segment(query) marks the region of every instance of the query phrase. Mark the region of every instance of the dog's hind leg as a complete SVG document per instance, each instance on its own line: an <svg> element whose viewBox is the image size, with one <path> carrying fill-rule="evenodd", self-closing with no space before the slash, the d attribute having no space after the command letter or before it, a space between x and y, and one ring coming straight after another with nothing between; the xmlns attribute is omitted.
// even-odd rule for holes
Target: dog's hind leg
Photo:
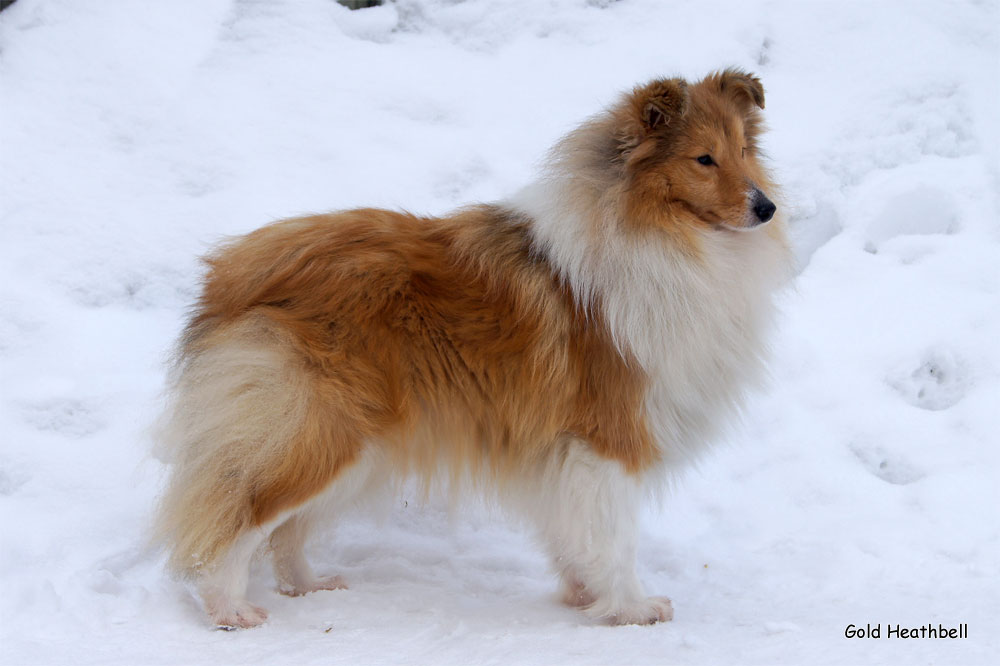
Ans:
<svg viewBox="0 0 1000 666"><path fill-rule="evenodd" d="M240 535L212 570L200 578L198 584L198 591L204 603L206 611L217 627L227 629L247 628L259 625L267 619L267 612L264 608L251 604L246 598L250 562L266 536L267 526L253 528Z"/></svg>
<svg viewBox="0 0 1000 666"><path fill-rule="evenodd" d="M188 353L173 390L173 404L160 433L160 444L174 463L169 485L161 503L158 533L171 550L170 567L184 577L195 581L213 623L222 627L248 627L263 623L267 613L245 600L249 567L254 554L275 528L299 512L357 463L361 442L340 410L318 399L314 375L289 346L280 327L263 315L247 315L243 320L215 332ZM293 547L288 564L303 571Z"/></svg>
<svg viewBox="0 0 1000 666"><path fill-rule="evenodd" d="M270 543L272 553L274 570L280 593L292 596L297 596L320 590L347 589L347 584L341 576L316 576L304 555L304 547L312 527L312 518L306 513L301 513L287 520L271 534Z"/></svg>
<svg viewBox="0 0 1000 666"><path fill-rule="evenodd" d="M310 501L300 510L272 532L270 542L274 571L280 593L292 596L297 596L317 591L345 589L349 586L340 575L317 576L304 555L304 547L314 527L318 522L341 515L369 485L378 451L371 446L323 492Z"/></svg>

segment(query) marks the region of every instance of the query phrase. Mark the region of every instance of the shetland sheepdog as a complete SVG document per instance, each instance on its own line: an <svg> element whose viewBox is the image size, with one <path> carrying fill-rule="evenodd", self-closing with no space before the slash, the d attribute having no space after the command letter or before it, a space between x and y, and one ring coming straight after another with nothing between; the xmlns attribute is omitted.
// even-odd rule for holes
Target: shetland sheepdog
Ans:
<svg viewBox="0 0 1000 666"><path fill-rule="evenodd" d="M174 462L156 522L173 572L193 581L215 626L249 628L266 620L266 611L246 600L250 561L259 550L269 550L280 591L293 595L345 587L342 578L316 576L302 553L314 525L344 512L363 497L394 492L402 478L482 489L534 528L551 558L565 603L606 622L647 624L673 618L669 599L645 594L636 574L637 509L646 494L702 451L762 373L763 340L772 316L772 294L788 273L789 253L771 179L761 159L763 89L758 77L730 68L690 84L677 77L639 86L557 143L539 180L507 201L465 208L440 219L371 208L279 221L228 243L209 256L202 293L180 342L157 446Z"/></svg>

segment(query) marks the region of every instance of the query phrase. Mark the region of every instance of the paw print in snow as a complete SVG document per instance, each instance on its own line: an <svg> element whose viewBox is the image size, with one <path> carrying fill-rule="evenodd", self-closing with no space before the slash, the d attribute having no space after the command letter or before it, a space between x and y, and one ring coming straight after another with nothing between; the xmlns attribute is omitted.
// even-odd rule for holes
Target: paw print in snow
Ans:
<svg viewBox="0 0 1000 666"><path fill-rule="evenodd" d="M923 471L908 461L901 453L889 450L881 446L868 443L853 443L850 448L861 463L867 468L870 473L884 481L896 485L905 485L919 480L926 475Z"/></svg>
<svg viewBox="0 0 1000 666"><path fill-rule="evenodd" d="M968 387L967 373L963 363L947 350L932 350L923 357L915 369L911 366L890 374L886 381L908 402L919 408L931 410L944 410L958 403L964 396Z"/></svg>

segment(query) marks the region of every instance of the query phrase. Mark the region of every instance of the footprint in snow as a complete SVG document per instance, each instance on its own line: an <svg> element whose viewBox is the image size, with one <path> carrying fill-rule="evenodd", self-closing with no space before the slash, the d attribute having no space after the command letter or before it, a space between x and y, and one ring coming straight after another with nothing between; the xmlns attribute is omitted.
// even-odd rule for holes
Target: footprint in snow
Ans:
<svg viewBox="0 0 1000 666"><path fill-rule="evenodd" d="M969 385L965 364L947 350L931 350L915 363L903 367L888 375L887 381L908 403L920 408L935 411L947 409L958 403L964 397Z"/></svg>
<svg viewBox="0 0 1000 666"><path fill-rule="evenodd" d="M74 437L83 437L94 433L104 428L106 424L101 416L99 407L94 404L70 398L55 398L26 405L23 411L23 419L38 429L45 431L52 431Z"/></svg>
<svg viewBox="0 0 1000 666"><path fill-rule="evenodd" d="M30 479L30 476L24 471L11 467L5 462L0 468L0 496L9 496L13 494Z"/></svg>
<svg viewBox="0 0 1000 666"><path fill-rule="evenodd" d="M890 451L881 446L867 443L856 443L851 445L851 450L862 464L867 468L870 473L888 483L896 485L904 485L915 482L925 476L924 472L903 458L899 453Z"/></svg>

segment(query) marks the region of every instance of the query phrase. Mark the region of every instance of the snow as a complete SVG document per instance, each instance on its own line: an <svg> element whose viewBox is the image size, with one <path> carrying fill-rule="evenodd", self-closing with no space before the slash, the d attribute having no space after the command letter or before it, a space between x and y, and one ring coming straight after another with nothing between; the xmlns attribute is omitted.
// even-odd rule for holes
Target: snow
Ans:
<svg viewBox="0 0 1000 666"><path fill-rule="evenodd" d="M177 0L170 2L20 0L0 15L0 378L0 661L5 664L434 663L991 663L1000 653L1000 446L1000 122L1000 9L995 1L757 2L414 0L352 12L329 0ZM656 75L699 76L729 64L756 71L767 86L768 148L791 210L799 272L781 301L769 389L754 399L742 427L644 516L639 572L649 592L672 596L677 619L651 627L604 628L557 604L545 559L523 532L478 506L451 516L442 503L403 496L380 521L353 516L309 548L318 571L344 574L352 589L291 599L279 595L266 565L255 568L249 595L272 612L266 626L245 632L213 632L187 588L167 578L144 536L165 469L149 455L148 425L156 415L166 356L197 288L199 255L221 238L297 213L374 205L438 214L465 203L502 198L530 180L548 145L631 85ZM843 631L852 624L969 624L968 640L847 639Z"/></svg>

